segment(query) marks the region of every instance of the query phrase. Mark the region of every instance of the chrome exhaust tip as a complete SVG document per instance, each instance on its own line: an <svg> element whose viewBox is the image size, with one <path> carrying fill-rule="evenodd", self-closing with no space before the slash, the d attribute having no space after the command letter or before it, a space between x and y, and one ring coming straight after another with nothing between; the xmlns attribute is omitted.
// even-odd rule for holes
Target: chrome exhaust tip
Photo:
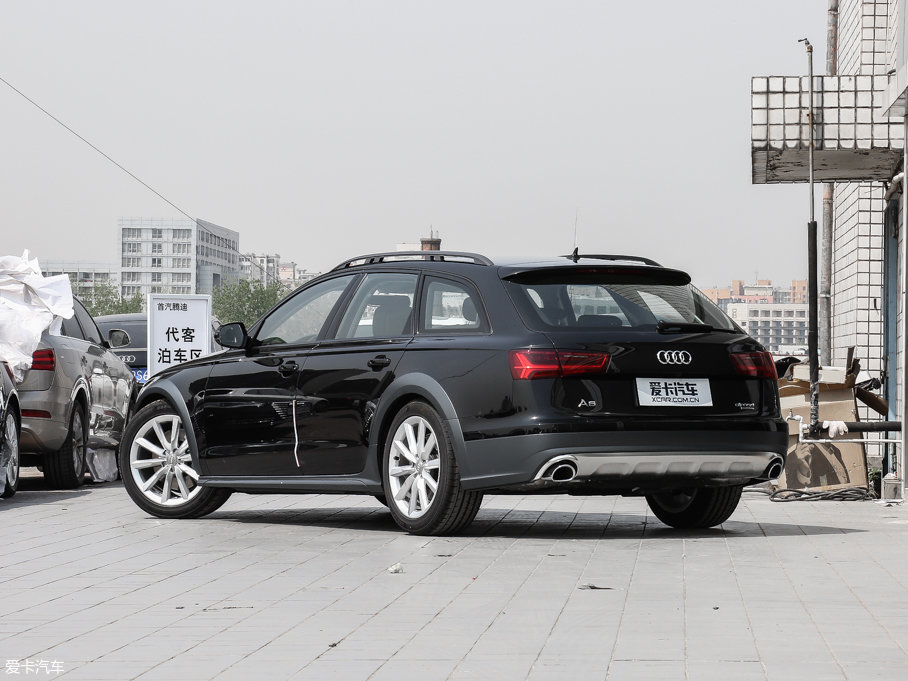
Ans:
<svg viewBox="0 0 908 681"><path fill-rule="evenodd" d="M540 474L539 479L549 480L555 482L567 482L573 479L577 474L577 464L570 460L561 460L552 463Z"/></svg>
<svg viewBox="0 0 908 681"><path fill-rule="evenodd" d="M783 460L780 458L775 458L769 465L764 473L763 478L769 480L775 480L783 473Z"/></svg>

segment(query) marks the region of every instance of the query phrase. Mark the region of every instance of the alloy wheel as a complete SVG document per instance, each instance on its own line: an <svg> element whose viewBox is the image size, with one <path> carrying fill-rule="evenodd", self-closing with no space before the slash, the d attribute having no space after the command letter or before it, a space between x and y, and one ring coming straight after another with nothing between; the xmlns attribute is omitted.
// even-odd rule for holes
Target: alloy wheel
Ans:
<svg viewBox="0 0 908 681"><path fill-rule="evenodd" d="M8 413L5 422L5 428L4 449L8 456L8 460L6 470L6 484L4 489L0 490L4 496L11 496L16 490L18 481L20 465L18 430L16 418L13 414Z"/></svg>
<svg viewBox="0 0 908 681"><path fill-rule="evenodd" d="M391 454L388 458L389 480L393 502L400 513L411 519L418 518L424 515L432 505L438 490L440 467L439 449L436 434L427 420L420 416L412 416L400 423L392 439Z"/></svg>
<svg viewBox="0 0 908 681"><path fill-rule="evenodd" d="M187 437L180 417L171 413L153 417L141 425L132 441L129 456L130 473L139 490L151 502L165 506L179 506L192 500L202 489L198 484L198 473L194 470Z"/></svg>

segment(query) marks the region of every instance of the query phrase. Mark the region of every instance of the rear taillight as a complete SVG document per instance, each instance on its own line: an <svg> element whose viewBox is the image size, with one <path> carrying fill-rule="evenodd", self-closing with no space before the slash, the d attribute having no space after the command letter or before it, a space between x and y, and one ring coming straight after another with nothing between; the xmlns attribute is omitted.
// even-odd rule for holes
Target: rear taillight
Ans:
<svg viewBox="0 0 908 681"><path fill-rule="evenodd" d="M752 353L735 353L730 355L732 361L738 374L751 377L762 378L766 378L774 380L778 378L774 362L769 352L756 352Z"/></svg>
<svg viewBox="0 0 908 681"><path fill-rule="evenodd" d="M511 350L509 354L512 377L516 380L525 380L556 377L569 377L593 374L603 374L607 369L610 357L609 353L565 350L525 350Z"/></svg>
<svg viewBox="0 0 908 681"><path fill-rule="evenodd" d="M41 349L35 351L32 356L32 370L42 370L53 371L55 368L55 357L53 349Z"/></svg>

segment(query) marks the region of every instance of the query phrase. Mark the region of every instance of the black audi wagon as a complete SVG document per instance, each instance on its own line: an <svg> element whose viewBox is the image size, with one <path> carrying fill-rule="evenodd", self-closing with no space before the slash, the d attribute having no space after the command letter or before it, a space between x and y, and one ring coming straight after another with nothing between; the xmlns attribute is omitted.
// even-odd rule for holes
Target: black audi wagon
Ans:
<svg viewBox="0 0 908 681"><path fill-rule="evenodd" d="M678 528L706 528L722 523L735 511L743 486L778 475L784 464L789 429L780 414L775 368L770 354L690 284L689 275L643 258L618 255L579 255L502 263L471 253L420 251L365 255L345 262L289 295L248 330L238 323L222 325L218 340L228 350L160 372L143 387L119 456L129 496L147 513L166 518L200 517L220 507L233 492L358 493L379 497L402 528L416 534L450 534L467 527L476 515L485 492L642 495L660 520Z"/></svg>

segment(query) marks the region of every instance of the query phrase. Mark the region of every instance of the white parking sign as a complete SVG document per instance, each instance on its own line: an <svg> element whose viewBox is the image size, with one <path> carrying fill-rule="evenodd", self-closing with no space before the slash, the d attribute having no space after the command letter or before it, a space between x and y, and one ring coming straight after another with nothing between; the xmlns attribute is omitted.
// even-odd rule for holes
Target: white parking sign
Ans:
<svg viewBox="0 0 908 681"><path fill-rule="evenodd" d="M198 295L148 294L148 371L149 377L166 368L209 354L210 350L211 316L211 297L207 295Z"/></svg>

